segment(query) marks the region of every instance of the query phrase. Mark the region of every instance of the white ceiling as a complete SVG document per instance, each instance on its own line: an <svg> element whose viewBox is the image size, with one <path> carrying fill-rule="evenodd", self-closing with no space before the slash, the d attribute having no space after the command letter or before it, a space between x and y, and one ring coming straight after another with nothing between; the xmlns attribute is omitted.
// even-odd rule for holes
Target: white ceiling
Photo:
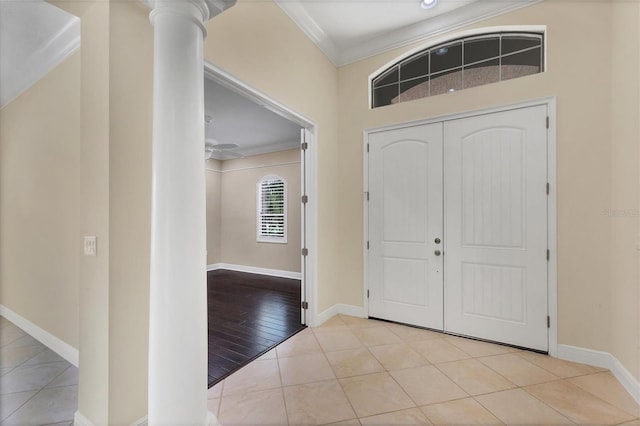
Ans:
<svg viewBox="0 0 640 426"><path fill-rule="evenodd" d="M0 109L5 106L36 82L80 47L80 19L42 0L18 1L0 0Z"/></svg>
<svg viewBox="0 0 640 426"><path fill-rule="evenodd" d="M386 51L430 38L439 34L538 2L543 0L439 0L437 5L430 9L421 9L420 0L274 0L328 57L337 66L345 65Z"/></svg>
<svg viewBox="0 0 640 426"><path fill-rule="evenodd" d="M205 115L212 116L212 121L205 130L205 139L214 139L219 144L237 144L238 148L230 150L243 156L248 156L300 147L300 126L211 80L205 78ZM222 152L214 152L213 158L223 160L233 157Z"/></svg>
<svg viewBox="0 0 640 426"><path fill-rule="evenodd" d="M431 9L422 9L418 0L274 0L329 57L338 66L434 36L443 32L543 0L440 0L437 6ZM0 0L0 108L5 106L80 47L80 19L42 0ZM298 147L300 127L250 100L210 80L205 80L205 113L214 118L205 135L219 144L237 144L234 152L246 156ZM234 158L217 152L214 159Z"/></svg>

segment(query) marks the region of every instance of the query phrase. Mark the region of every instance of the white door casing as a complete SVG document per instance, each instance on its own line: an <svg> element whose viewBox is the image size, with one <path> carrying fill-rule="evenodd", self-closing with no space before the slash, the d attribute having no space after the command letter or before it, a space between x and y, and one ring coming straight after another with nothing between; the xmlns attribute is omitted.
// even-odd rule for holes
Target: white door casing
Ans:
<svg viewBox="0 0 640 426"><path fill-rule="evenodd" d="M546 127L547 107L543 105L445 122L445 272L445 331L492 340L544 351L548 351L547 306L547 131Z"/></svg>
<svg viewBox="0 0 640 426"><path fill-rule="evenodd" d="M302 228L301 237L301 250L307 249L307 207L308 201L306 177L307 171L308 144L311 139L309 130L305 128L301 128L300 140L301 146L300 152L301 164L301 224ZM307 280L307 255L303 253L301 257L301 324L307 324L307 313L308 305L306 284Z"/></svg>
<svg viewBox="0 0 640 426"><path fill-rule="evenodd" d="M442 239L443 223L442 200L443 196L442 177L442 124L438 123L369 134L369 141L369 292L369 316L443 330L443 256L434 254L436 250L442 250L442 243L435 243L437 238Z"/></svg>

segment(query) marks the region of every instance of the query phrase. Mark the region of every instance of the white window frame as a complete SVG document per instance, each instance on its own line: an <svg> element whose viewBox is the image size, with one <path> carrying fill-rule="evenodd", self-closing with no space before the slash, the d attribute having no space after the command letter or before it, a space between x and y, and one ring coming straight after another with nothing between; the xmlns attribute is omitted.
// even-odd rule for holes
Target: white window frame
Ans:
<svg viewBox="0 0 640 426"><path fill-rule="evenodd" d="M257 197L256 208L256 241L262 243L272 243L287 244L287 233L288 224L287 213L288 209L287 198L288 187L286 179L278 175L267 175L258 180L256 192ZM283 182L283 188L284 192L283 197L283 221L284 231L282 237L276 236L269 236L261 235L261 227L262 217L261 213L262 207L262 183L269 180L279 180Z"/></svg>

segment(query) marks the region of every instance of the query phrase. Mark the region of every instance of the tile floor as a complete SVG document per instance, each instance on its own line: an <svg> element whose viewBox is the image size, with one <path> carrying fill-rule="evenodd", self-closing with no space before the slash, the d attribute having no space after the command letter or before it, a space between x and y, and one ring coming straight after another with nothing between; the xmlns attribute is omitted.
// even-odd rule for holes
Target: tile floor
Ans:
<svg viewBox="0 0 640 426"><path fill-rule="evenodd" d="M5 318L0 317L0 425L71 425L77 406L78 369L30 336Z"/></svg>
<svg viewBox="0 0 640 426"><path fill-rule="evenodd" d="M586 424L640 426L640 408L608 371L515 349L377 321L337 315L320 327L303 331L209 390L209 406L224 426L269 424L274 425L332 424L349 425L510 424ZM5 425L70 425L76 408L77 390L77 369L0 316L0 424Z"/></svg>
<svg viewBox="0 0 640 426"><path fill-rule="evenodd" d="M511 348L378 321L337 315L319 328L307 329L280 345L209 390L209 409L218 415L221 425L293 425L314 424L361 425L499 424L530 425L557 424L640 425L640 408L608 371Z"/></svg>

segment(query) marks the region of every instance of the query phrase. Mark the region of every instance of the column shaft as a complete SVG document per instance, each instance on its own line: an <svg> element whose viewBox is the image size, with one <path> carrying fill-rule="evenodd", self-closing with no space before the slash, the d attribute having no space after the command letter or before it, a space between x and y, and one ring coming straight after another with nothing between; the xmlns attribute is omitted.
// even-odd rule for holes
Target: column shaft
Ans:
<svg viewBox="0 0 640 426"><path fill-rule="evenodd" d="M154 112L153 121L151 267L149 372L149 424L185 424L194 425L207 423L207 323L205 199L204 148L204 89L203 48L202 11L190 1L165 1L157 3L152 14L155 40L154 74Z"/></svg>

